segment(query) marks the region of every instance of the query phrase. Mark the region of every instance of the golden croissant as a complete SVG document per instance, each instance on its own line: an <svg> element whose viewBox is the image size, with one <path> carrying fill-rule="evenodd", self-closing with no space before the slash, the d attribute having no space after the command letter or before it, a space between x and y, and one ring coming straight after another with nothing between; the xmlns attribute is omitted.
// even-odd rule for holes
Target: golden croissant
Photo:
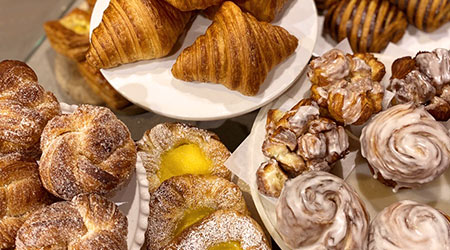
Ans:
<svg viewBox="0 0 450 250"><path fill-rule="evenodd" d="M204 35L200 36L192 45L184 50L177 59L172 69L173 77L186 81L194 81L220 83L232 90L236 90L247 96L252 96L257 94L261 85L267 77L269 71L295 51L298 44L297 38L291 35L283 28L259 21L249 14L242 12L238 6L229 1L224 3L214 18L213 22Z"/></svg>
<svg viewBox="0 0 450 250"><path fill-rule="evenodd" d="M223 2L223 0L164 0L169 3L176 8L183 11L189 11L199 9L205 9L211 6L217 5Z"/></svg>
<svg viewBox="0 0 450 250"><path fill-rule="evenodd" d="M112 0L104 13L102 21L98 27L94 30L91 39L91 43L86 58L88 63L97 68L109 68L124 64L138 61L164 57L171 51L173 46L189 21L192 14L191 12L182 12L164 1L160 0Z"/></svg>

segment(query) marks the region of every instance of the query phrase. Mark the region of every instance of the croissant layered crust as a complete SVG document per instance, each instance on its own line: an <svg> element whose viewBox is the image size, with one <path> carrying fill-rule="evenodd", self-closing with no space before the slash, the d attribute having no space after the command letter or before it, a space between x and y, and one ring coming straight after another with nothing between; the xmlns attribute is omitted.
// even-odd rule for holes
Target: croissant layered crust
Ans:
<svg viewBox="0 0 450 250"><path fill-rule="evenodd" d="M166 1L176 8L183 11L200 10L205 9L211 6L217 5L223 2L225 0L164 0Z"/></svg>
<svg viewBox="0 0 450 250"><path fill-rule="evenodd" d="M283 7L289 0L234 0L234 2L244 10L250 13L259 20L267 22L272 22L282 9Z"/></svg>

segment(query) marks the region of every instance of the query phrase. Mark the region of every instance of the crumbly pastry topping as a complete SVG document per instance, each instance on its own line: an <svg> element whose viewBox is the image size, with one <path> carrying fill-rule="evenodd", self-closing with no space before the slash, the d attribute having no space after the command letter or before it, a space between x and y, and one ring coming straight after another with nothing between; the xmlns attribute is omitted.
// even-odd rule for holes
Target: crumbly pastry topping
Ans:
<svg viewBox="0 0 450 250"><path fill-rule="evenodd" d="M416 250L430 249L437 250L446 250L450 249L450 223L448 218L439 211L427 205L408 200L404 200L399 202L395 203L384 209L377 215L370 225L369 242L368 250L399 250L403 249Z"/></svg>
<svg viewBox="0 0 450 250"><path fill-rule="evenodd" d="M380 175L384 180L393 180L396 184L395 189L404 187L408 188L412 188L431 181L441 175L450 165L450 132L442 124L438 122L422 107L416 108L415 104L409 103L394 106L379 114L363 129L361 137L361 151L376 175Z"/></svg>
<svg viewBox="0 0 450 250"><path fill-rule="evenodd" d="M320 171L310 171L286 182L285 188L284 188L276 206L277 224L277 229L288 246L294 249L366 249L367 245L367 235L369 228L369 220L367 212L364 205L355 191L340 178L328 173Z"/></svg>

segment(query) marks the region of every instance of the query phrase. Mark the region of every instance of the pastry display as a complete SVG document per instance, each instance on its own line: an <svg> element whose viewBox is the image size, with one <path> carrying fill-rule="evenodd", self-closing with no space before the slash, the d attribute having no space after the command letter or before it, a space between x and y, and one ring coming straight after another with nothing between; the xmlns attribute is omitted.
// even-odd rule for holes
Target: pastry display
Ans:
<svg viewBox="0 0 450 250"><path fill-rule="evenodd" d="M262 250L267 250L271 249L268 241L260 226L250 217L242 214L233 210L218 210L183 232L180 236L176 238L164 248L168 250L188 249L205 250L251 250L255 249Z"/></svg>
<svg viewBox="0 0 450 250"><path fill-rule="evenodd" d="M58 101L52 93L46 92L42 86L38 84L38 79L35 73L29 66L22 62L11 60L0 61L0 155L13 154L19 154L28 159L39 159L41 152L39 146L42 131L49 120L55 116L60 114L60 107Z"/></svg>
<svg viewBox="0 0 450 250"><path fill-rule="evenodd" d="M364 205L357 194L345 181L340 178L328 173L320 171L312 171L301 175L287 182L278 201L276 208L277 224L277 229L288 246L293 249L366 249L367 243L367 236L369 229L369 220L367 212Z"/></svg>
<svg viewBox="0 0 450 250"><path fill-rule="evenodd" d="M198 10L209 8L207 7L213 6L219 4L223 2L223 0L164 0L166 1L176 8L182 11L188 11L195 10L200 9Z"/></svg>
<svg viewBox="0 0 450 250"><path fill-rule="evenodd" d="M408 23L405 14L394 5L387 0L343 0L330 7L326 13L324 27L324 29L337 43L347 38L354 52L379 52L386 48L389 42L398 42L403 36L406 30Z"/></svg>
<svg viewBox="0 0 450 250"><path fill-rule="evenodd" d="M395 60L392 66L392 75L389 85L387 89L395 93L392 103L396 104L412 102L416 104L425 105L425 109L438 120L443 121L450 119L450 50L446 49L436 49L431 52L420 52L413 58L409 57L405 57Z"/></svg>
<svg viewBox="0 0 450 250"><path fill-rule="evenodd" d="M127 250L127 218L122 214L114 203L101 196L92 194L76 196L72 201L58 202L39 210L30 216L20 229L17 236L16 245L16 250L33 249L89 249L93 250L108 249Z"/></svg>
<svg viewBox="0 0 450 250"><path fill-rule="evenodd" d="M336 49L332 49L320 57L312 60L309 65L307 75L312 83L311 90L311 97L318 103L320 107L326 109L331 117L340 123L347 125L360 125L365 123L372 115L381 111L384 93L384 89L380 82L385 74L385 66L371 54L365 53L349 54L345 55L342 51Z"/></svg>
<svg viewBox="0 0 450 250"><path fill-rule="evenodd" d="M109 109L87 105L80 105L73 113L56 117L49 122L42 133L41 144L42 154L39 166L40 176L45 188L54 195L65 200L69 200L79 194L89 193L108 194L115 190L128 181L135 168L136 162L136 147L128 129Z"/></svg>
<svg viewBox="0 0 450 250"><path fill-rule="evenodd" d="M348 138L343 127L338 125L330 119L320 116L319 106L316 102L310 99L303 99L289 111L281 113L283 111L271 111L268 116L266 131L266 138L262 146L262 150L265 156L273 159L261 165L257 172L257 182L259 191L264 194L269 196L278 197L283 186L288 177L294 177L307 171L314 170L318 170L329 171L334 163L345 156L348 152L349 143Z"/></svg>
<svg viewBox="0 0 450 250"><path fill-rule="evenodd" d="M209 174L222 177L226 179L231 179L231 172L223 165L230 155L228 150L220 141L219 137L212 132L179 123L164 123L156 126L146 132L141 140L137 142L139 155L142 159L144 167L146 170L150 193L154 192L163 181L175 176L186 174Z"/></svg>
<svg viewBox="0 0 450 250"><path fill-rule="evenodd" d="M367 159L371 171L377 179L389 186L394 187L394 192L400 188L413 188L432 181L441 175L450 165L450 133L448 129L438 122L422 107L416 107L411 103L394 106L376 115L370 123L363 128L362 134L360 139L361 143L361 154Z"/></svg>
<svg viewBox="0 0 450 250"><path fill-rule="evenodd" d="M170 53L178 38L183 32L192 15L192 12L182 12L164 1L160 0L111 0L108 7L103 14L102 22L93 32L89 49L86 56L87 62L96 68L109 68L128 63L145 60L163 57Z"/></svg>
<svg viewBox="0 0 450 250"><path fill-rule="evenodd" d="M370 228L368 250L390 250L413 249L424 249L443 250L450 249L450 217L427 205L408 200L404 200L395 203L384 209L377 215L371 223Z"/></svg>
<svg viewBox="0 0 450 250"><path fill-rule="evenodd" d="M284 60L296 50L298 44L298 40L281 27L258 21L250 14L242 12L240 8L232 2L226 1L214 17L213 22L208 28L205 34L197 38L195 42L180 54L172 68L172 73L175 78L186 81L193 81L219 83L232 90L236 90L244 95L251 96L256 95L271 69Z"/></svg>
<svg viewBox="0 0 450 250"><path fill-rule="evenodd" d="M227 209L236 211L244 215L248 214L247 208L241 192L238 186L227 180L217 176L197 175L184 175L173 177L163 182L155 192L151 195L148 222L148 227L146 233L146 246L148 250L168 249L164 247L172 240L195 224L215 211L223 209Z"/></svg>
<svg viewBox="0 0 450 250"><path fill-rule="evenodd" d="M15 247L15 240L17 232L29 215L49 203L49 195L43 187L39 178L38 165L34 162L26 162L17 157L11 155L0 157L0 204L2 204L0 207L0 249L9 249Z"/></svg>

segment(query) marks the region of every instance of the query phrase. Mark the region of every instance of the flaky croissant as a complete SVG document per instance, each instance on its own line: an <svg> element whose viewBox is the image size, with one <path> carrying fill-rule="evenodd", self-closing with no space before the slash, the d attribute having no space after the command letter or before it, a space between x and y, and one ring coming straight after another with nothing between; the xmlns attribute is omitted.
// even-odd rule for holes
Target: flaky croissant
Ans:
<svg viewBox="0 0 450 250"><path fill-rule="evenodd" d="M182 12L164 1L158 0L112 0L104 13L102 21L98 27L94 30L91 39L91 43L86 58L88 63L97 68L109 68L124 64L141 60L145 60L163 57L169 53L188 22L192 14L191 12Z"/></svg>
<svg viewBox="0 0 450 250"><path fill-rule="evenodd" d="M233 90L237 90L245 95L252 96L257 94L269 71L295 51L298 44L297 38L291 35L283 28L259 21L249 14L242 12L238 6L231 2L227 1L222 6L214 18L213 24L208 28L205 34L201 36L189 47L184 50L177 59L172 69L174 77L186 81L194 81L220 83Z"/></svg>
<svg viewBox="0 0 450 250"><path fill-rule="evenodd" d="M223 2L223 0L164 0L169 3L176 8L183 11L189 11L199 9L205 9L211 6L213 6L219 4Z"/></svg>

